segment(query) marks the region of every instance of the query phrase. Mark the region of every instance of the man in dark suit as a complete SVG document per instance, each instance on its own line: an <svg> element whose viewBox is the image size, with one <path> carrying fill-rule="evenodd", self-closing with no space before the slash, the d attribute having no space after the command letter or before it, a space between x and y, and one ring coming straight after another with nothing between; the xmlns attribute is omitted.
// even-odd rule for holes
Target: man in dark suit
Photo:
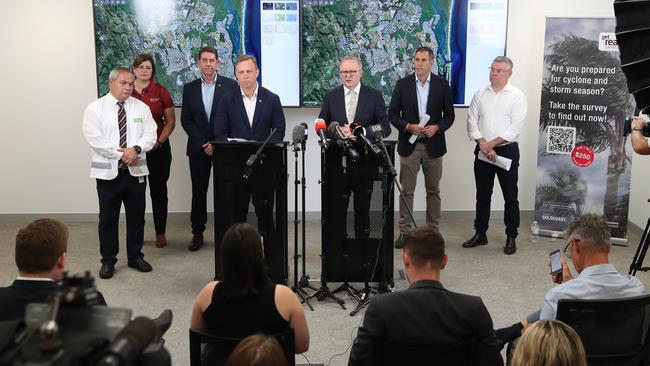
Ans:
<svg viewBox="0 0 650 366"><path fill-rule="evenodd" d="M362 325L359 329L350 354L349 366L378 364L377 353L383 343L440 347L454 344L472 339L479 339L479 365L502 365L499 343L494 334L491 317L482 301L479 297L452 292L444 288L440 282L440 274L449 260L444 249L444 240L437 230L429 227L421 227L412 230L405 237L402 257L405 270L410 285L407 290L379 295L369 304Z"/></svg>
<svg viewBox="0 0 650 366"><path fill-rule="evenodd" d="M332 228L344 228L350 194L354 192L355 232L355 238L368 238L370 231L370 221L369 217L370 201L373 189L374 178L377 174L368 163L368 155L367 148L362 141L358 141L350 127L354 122L354 126L367 127L371 125L381 125L384 138L390 134L390 125L387 118L385 102L380 91L362 84L363 70L361 60L354 56L346 56L340 61L339 72L341 85L333 88L326 94L318 117L324 120L328 126L333 122L338 122L349 139L353 141L354 148L358 151L360 155L357 161L346 161L347 168L338 166L343 164L341 160L328 162L330 172L338 171L343 173L344 169L348 174L336 174L327 178L332 181L328 190L332 198L327 200L336 214L331 216L337 223L332 222Z"/></svg>
<svg viewBox="0 0 650 366"><path fill-rule="evenodd" d="M285 118L280 99L277 95L257 83L259 71L255 57L250 55L242 55L236 60L235 71L239 87L232 90L221 99L217 110L218 118L215 125L215 136L217 140L235 139L253 141L265 141L272 132L270 141L275 142L283 141L285 132ZM275 263L279 251L271 249L277 245L279 239L275 235L275 228L273 216L276 183L274 172L259 167L264 164L260 161L252 173L251 179L245 180L241 178L242 163L237 165L225 173L230 177L223 183L233 199L230 205L231 211L227 214L229 223L247 222L248 209L251 198L255 209L259 231L264 238L265 260L269 263Z"/></svg>
<svg viewBox="0 0 650 366"><path fill-rule="evenodd" d="M197 58L197 64L202 73L200 78L185 85L183 92L183 104L181 112L181 125L188 135L187 154L189 161L192 190L191 218L193 238L188 249L194 251L200 249L203 244L203 234L207 220L207 193L212 165L213 145L209 142L215 140L214 131L216 112L219 101L224 94L236 87L237 83L233 80L217 74L216 70L219 64L218 54L215 48L207 46L200 49Z"/></svg>
<svg viewBox="0 0 650 366"><path fill-rule="evenodd" d="M68 230L65 224L58 220L46 218L34 221L19 231L16 237L15 256L15 261L18 268L19 276L10 286L0 288L0 321L24 318L26 305L33 302L50 302L50 296L63 288L57 281L62 281L65 269L68 235ZM98 304L106 305L104 298L98 291Z"/></svg>
<svg viewBox="0 0 650 366"><path fill-rule="evenodd" d="M394 89L388 113L390 122L399 131L398 146L397 150L400 156L400 182L403 189L403 193L408 209L400 199L400 218L399 222L400 234L394 245L398 249L402 247L405 235L411 228L409 209L413 209L413 201L418 173L422 165L426 190L426 225L437 230L441 214L441 204L439 184L442 172L442 157L446 152L445 131L451 127L455 118L452 96L448 82L431 72L435 60L433 52L429 47L418 47L413 58L415 73L399 80ZM428 122L421 126L422 117L428 115Z"/></svg>

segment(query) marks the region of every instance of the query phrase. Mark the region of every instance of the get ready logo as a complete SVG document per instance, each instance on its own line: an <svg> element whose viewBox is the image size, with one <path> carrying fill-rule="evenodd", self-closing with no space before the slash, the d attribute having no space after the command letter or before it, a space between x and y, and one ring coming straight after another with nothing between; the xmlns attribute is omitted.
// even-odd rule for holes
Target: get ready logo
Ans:
<svg viewBox="0 0 650 366"><path fill-rule="evenodd" d="M619 50L617 40L614 32L600 32L599 35L599 51L618 52Z"/></svg>

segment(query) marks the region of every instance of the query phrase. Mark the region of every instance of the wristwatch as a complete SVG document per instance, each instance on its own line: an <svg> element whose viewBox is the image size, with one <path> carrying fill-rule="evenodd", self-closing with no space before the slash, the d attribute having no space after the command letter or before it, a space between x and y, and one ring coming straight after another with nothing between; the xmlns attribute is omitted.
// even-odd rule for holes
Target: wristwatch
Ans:
<svg viewBox="0 0 650 366"><path fill-rule="evenodd" d="M140 154L142 150L140 146L136 145L133 146L133 147L138 155L139 154Z"/></svg>

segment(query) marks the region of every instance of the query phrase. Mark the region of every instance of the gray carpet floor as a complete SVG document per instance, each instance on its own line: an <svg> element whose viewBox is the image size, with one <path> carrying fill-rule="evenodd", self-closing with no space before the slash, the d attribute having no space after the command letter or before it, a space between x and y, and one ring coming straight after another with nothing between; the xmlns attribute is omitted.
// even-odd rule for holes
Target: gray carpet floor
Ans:
<svg viewBox="0 0 650 366"><path fill-rule="evenodd" d="M491 314L495 327L507 326L522 319L540 306L545 292L553 286L548 273L548 252L565 246L564 239L541 238L534 244L529 241L531 212L523 212L517 254L508 257L502 253L505 236L501 217L492 217L492 227L488 233L490 245L465 250L459 245L472 235L473 212L460 213L443 213L441 230L446 240L449 264L442 274L443 285L450 290L481 296ZM188 216L180 214L169 222L167 232L169 244L165 249L157 249L153 243L155 237L151 220L147 222L144 251L145 257L155 268L152 273L140 273L126 266L123 224L121 228L122 248L114 277L108 281L97 278L97 286L104 294L110 306L131 308L134 314L155 317L166 307L174 311L174 322L165 337L174 365L189 365L188 330L192 302L199 291L213 277L214 259L211 225L205 234L206 244L199 252L189 252L186 248L191 237ZM355 305L351 298L344 296L348 310L344 311L332 301L312 301L315 311L305 308L311 335L310 350L295 360L298 364L321 363L328 365L346 365L352 340L362 319L363 311L355 316L348 315ZM71 273L80 273L88 269L95 277L100 266L96 222L68 222L70 229L70 240L68 254L68 267ZM15 235L22 223L1 223L0 228L0 285L7 286L16 277L16 271L13 259ZM320 267L320 223L316 220L307 221L307 271L314 287L319 287ZM610 257L613 264L622 272L627 272L638 244L639 236L631 233L628 246L615 246ZM400 253L395 250L395 291L409 286L403 277ZM290 217L289 242L290 286L293 282L293 223ZM648 286L650 277L644 272L637 275ZM332 282L330 289L338 286ZM360 289L363 284L353 284Z"/></svg>

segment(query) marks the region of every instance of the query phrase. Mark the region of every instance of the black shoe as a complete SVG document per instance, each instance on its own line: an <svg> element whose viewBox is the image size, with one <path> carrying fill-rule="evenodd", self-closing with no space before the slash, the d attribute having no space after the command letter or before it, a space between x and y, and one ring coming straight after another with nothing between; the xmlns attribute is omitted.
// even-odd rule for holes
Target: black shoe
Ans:
<svg viewBox="0 0 650 366"><path fill-rule="evenodd" d="M199 250L202 246L204 242L203 237L202 235L194 235L190 244L188 248L190 252L191 251L195 251Z"/></svg>
<svg viewBox="0 0 650 366"><path fill-rule="evenodd" d="M403 249L404 245L405 238L405 234L401 233L400 233L398 238L395 240L394 244L394 248L397 249Z"/></svg>
<svg viewBox="0 0 650 366"><path fill-rule="evenodd" d="M162 338L166 331L170 328L173 318L173 312L169 309L164 309L157 318L151 320L156 326L156 337L153 342L160 342Z"/></svg>
<svg viewBox="0 0 650 366"><path fill-rule="evenodd" d="M467 248L472 248L481 245L486 245L488 244L488 240L486 235L485 232L482 232L476 231L473 237L466 241L462 244L462 247Z"/></svg>
<svg viewBox="0 0 650 366"><path fill-rule="evenodd" d="M103 279L109 279L113 277L114 271L114 264L112 263L103 263L99 271L99 277Z"/></svg>
<svg viewBox="0 0 650 366"><path fill-rule="evenodd" d="M142 258L138 258L138 259L131 261L131 259L128 263L128 267L133 268L141 272L148 272L152 271L152 266Z"/></svg>
<svg viewBox="0 0 650 366"><path fill-rule="evenodd" d="M515 253L516 251L516 245L515 238L513 237L507 237L506 243L504 249L504 253L507 255L511 255Z"/></svg>

